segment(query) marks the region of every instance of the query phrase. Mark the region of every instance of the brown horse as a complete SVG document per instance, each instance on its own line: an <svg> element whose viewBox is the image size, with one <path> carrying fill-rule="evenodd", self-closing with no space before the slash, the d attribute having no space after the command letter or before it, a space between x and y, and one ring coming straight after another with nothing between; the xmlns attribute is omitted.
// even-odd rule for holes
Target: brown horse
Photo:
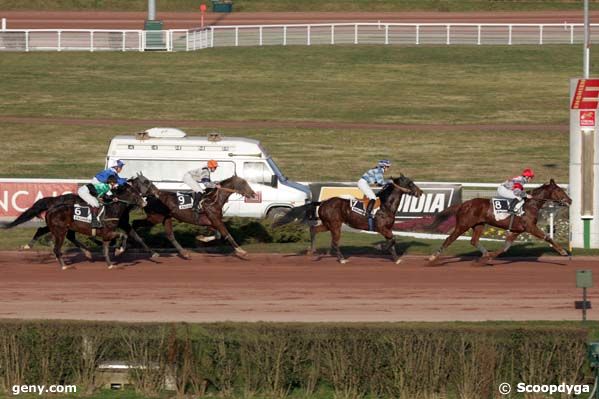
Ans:
<svg viewBox="0 0 599 399"><path fill-rule="evenodd" d="M153 189L154 196L147 197L148 205L144 208L146 219L133 221L133 229L144 226L152 226L159 223L164 225L167 237L182 257L189 259L189 254L177 241L174 235L172 222L173 218L186 223L213 228L225 238L233 247L237 255L243 256L247 254L235 241L228 231L223 221L223 213L222 208L232 194L236 193L248 198L253 198L255 193L244 179L237 176L233 176L220 182L220 187L206 194L202 202L202 212L198 214L191 209L179 209L179 202L176 193Z"/></svg>
<svg viewBox="0 0 599 399"><path fill-rule="evenodd" d="M139 191L129 184L118 188L113 191L116 197L114 201L106 204L103 221L103 227L96 230L95 235L103 239L103 251L107 265L110 269L114 267L111 261L109 253L109 245L110 241L116 238L120 238L121 242L121 248L116 251L117 255L125 250L127 234L115 231L123 214L131 210L130 205L136 205L140 207L145 207L146 203ZM63 204L50 208L47 212L45 218L46 224L54 238L54 247L53 251L63 270L73 267L65 265L62 256L61 249L66 235L69 230L90 236L95 234L90 223L74 220L75 210L74 205ZM78 199L76 203L81 204L85 204L84 200Z"/></svg>
<svg viewBox="0 0 599 399"><path fill-rule="evenodd" d="M331 231L331 247L335 250L339 262L343 264L347 262L340 250L339 243L342 225L344 224L357 229L368 230L368 217L351 211L350 200L337 197L333 197L322 202L315 202L293 209L274 223L275 227L289 223L301 218L305 220L314 213L314 209L318 206L318 217L322 223L310 226L311 245L308 251L308 255L315 253L315 237L319 232ZM389 251L394 262L398 265L401 261L396 252L395 246L396 242L392 230L396 214L402 195L406 194L418 197L422 194L422 190L411 180L402 174L385 185L378 194L381 201L381 207L375 215L375 230L386 238L387 242L381 249Z"/></svg>
<svg viewBox="0 0 599 399"><path fill-rule="evenodd" d="M540 239L547 241L560 255L567 256L569 252L565 250L536 225L539 211L546 202L552 201L564 205L571 205L571 200L564 190L557 185L552 178L549 182L531 191L532 198L526 200L523 208L525 213L521 216L515 216L510 230L510 217L499 221L495 219L490 199L486 198L475 198L453 207L447 209L436 216L429 229L433 229L449 218L455 215L456 222L453 232L447 237L439 249L429 257L429 261L435 262L444 250L460 236L472 227L473 231L470 243L481 251L483 260L492 259L507 251L520 233L527 232ZM478 242L487 224L508 230L504 246L498 251L490 253Z"/></svg>

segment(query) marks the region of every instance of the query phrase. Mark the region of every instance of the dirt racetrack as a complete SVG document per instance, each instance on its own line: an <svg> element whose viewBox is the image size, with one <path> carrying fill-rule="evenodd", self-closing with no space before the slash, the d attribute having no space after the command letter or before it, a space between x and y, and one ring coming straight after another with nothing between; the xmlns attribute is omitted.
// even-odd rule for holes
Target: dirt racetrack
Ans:
<svg viewBox="0 0 599 399"><path fill-rule="evenodd" d="M581 312L574 309L574 301L580 299L581 291L575 287L575 270L590 269L599 274L599 260L546 257L535 261L495 260L492 267L485 267L468 260L447 257L438 266L426 266L423 257L405 257L400 265L395 265L386 258L354 256L347 265L340 265L331 257L316 258L291 255L253 254L248 262L227 255L195 254L190 262L168 254L154 261L139 257L121 261L127 267L122 270L108 270L100 258L91 264L78 254L72 255L70 260L77 264L77 270L61 271L50 252L2 252L0 256L0 318L210 322L215 321L383 321L578 320ZM592 309L589 318L599 319ZM590 294L592 300L595 292L592 288Z"/></svg>

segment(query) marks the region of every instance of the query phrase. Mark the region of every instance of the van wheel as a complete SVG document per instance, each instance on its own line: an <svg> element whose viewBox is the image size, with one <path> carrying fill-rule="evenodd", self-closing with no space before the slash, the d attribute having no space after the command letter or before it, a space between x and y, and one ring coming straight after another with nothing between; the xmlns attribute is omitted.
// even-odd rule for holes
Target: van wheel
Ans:
<svg viewBox="0 0 599 399"><path fill-rule="evenodd" d="M266 218L268 221L273 222L277 220L287 214L290 210L289 208L278 207L272 209L268 211Z"/></svg>

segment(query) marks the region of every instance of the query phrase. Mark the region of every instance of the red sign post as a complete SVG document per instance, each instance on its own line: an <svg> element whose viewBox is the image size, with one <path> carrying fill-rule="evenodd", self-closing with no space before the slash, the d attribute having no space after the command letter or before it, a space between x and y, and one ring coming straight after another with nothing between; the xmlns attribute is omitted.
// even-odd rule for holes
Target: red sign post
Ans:
<svg viewBox="0 0 599 399"><path fill-rule="evenodd" d="M201 28L205 27L204 26L204 16L207 8L205 3L200 5L201 17Z"/></svg>

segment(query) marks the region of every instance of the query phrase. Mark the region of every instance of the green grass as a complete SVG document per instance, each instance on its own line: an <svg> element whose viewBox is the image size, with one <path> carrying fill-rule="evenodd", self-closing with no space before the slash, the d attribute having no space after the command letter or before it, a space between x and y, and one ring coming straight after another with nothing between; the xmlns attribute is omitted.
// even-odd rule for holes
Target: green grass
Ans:
<svg viewBox="0 0 599 399"><path fill-rule="evenodd" d="M582 8L581 2L569 0L471 0L326 0L234 0L234 11L254 12L261 11L321 11L338 12L339 10L350 11L388 12L395 11L515 11L578 10ZM46 0L0 0L0 10L95 10L118 11L145 11L147 7L147 0L58 0L54 1ZM158 11L197 11L200 2L196 0L170 0L158 3ZM210 1L201 1L210 5ZM592 4L597 0L591 0Z"/></svg>
<svg viewBox="0 0 599 399"><path fill-rule="evenodd" d="M250 137L260 140L286 175L296 181L354 181L379 158L389 158L394 162L390 174L402 172L420 181L500 181L519 170L504 163L508 160L514 165L526 165L534 168L540 181L554 177L559 183L568 181L568 134L547 131L531 132L464 132L424 133L404 131L393 132L373 131L286 129L263 129L259 131L240 129L218 129L225 135ZM144 128L115 126L27 125L4 123L0 129L5 145L2 156L12 161L0 163L0 177L89 178L103 167L109 140L116 134L131 134ZM185 128L190 135L205 135L209 129Z"/></svg>
<svg viewBox="0 0 599 399"><path fill-rule="evenodd" d="M340 46L236 48L222 48L190 53L6 53L0 59L0 70L9 78L2 81L3 95L0 99L0 116L139 119L244 120L409 123L426 124L491 124L495 123L540 124L568 123L569 78L581 75L581 50L579 46L551 46L386 47L382 46ZM592 63L599 63L599 54L594 52Z"/></svg>

